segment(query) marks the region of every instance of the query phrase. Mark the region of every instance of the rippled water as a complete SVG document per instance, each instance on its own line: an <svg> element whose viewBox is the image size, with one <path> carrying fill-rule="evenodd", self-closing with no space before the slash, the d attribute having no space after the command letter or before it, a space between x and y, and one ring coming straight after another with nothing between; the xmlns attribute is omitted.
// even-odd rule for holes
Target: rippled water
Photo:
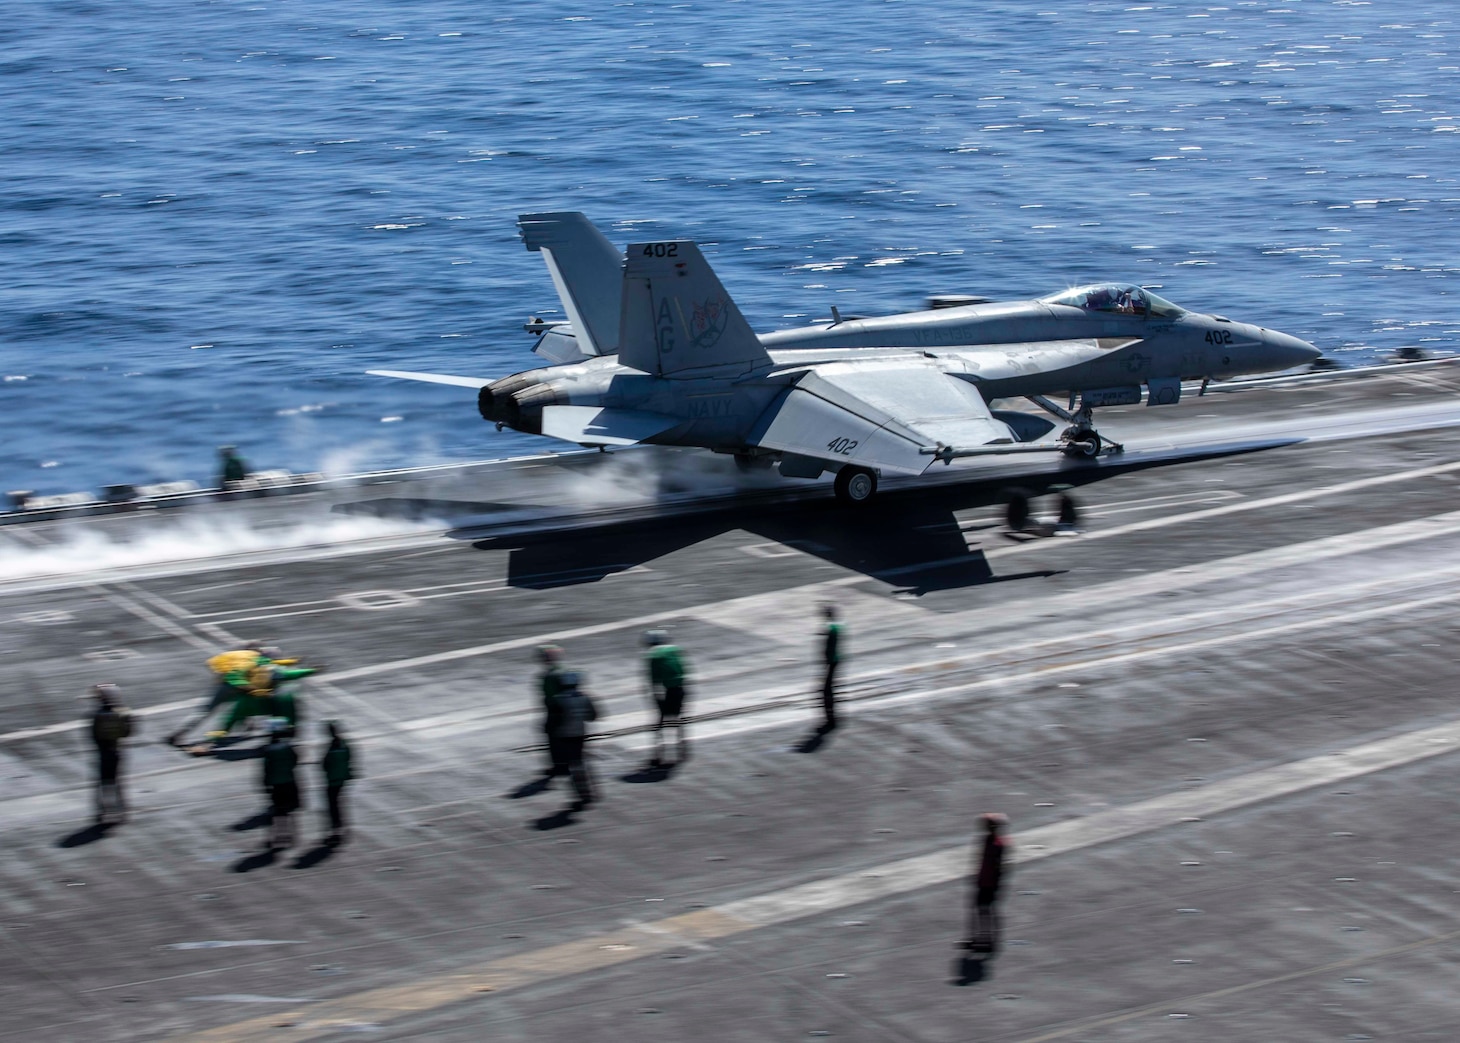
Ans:
<svg viewBox="0 0 1460 1043"><path fill-rule="evenodd" d="M544 268L515 238L514 215L536 209L583 209L616 239L697 237L752 324L763 331L829 313L904 311L935 291L1024 298L1097 277L1136 280L1187 306L1254 320L1312 340L1344 365L1374 360L1400 346L1456 350L1460 59L1453 0L1233 2L1220 6L1086 2L877 2L517 3L130 2L32 2L10 10L0 78L8 145L0 172L0 483L47 492L211 474L216 445L236 441L254 466L346 470L505 455L548 444L482 424L469 392L364 377L371 366L495 376L534 364L521 321L558 307Z"/></svg>

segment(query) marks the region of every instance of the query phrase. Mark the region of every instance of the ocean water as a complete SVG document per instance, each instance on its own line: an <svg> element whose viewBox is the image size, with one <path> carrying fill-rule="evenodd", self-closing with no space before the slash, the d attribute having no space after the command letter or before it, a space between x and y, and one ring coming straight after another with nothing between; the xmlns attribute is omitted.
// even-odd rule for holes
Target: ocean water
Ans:
<svg viewBox="0 0 1460 1043"><path fill-rule="evenodd" d="M249 0L33 1L8 7L0 86L7 135L0 182L0 488L63 492L113 483L211 477L218 444L237 443L252 466L339 472L511 455L551 444L483 424L470 391L365 377L375 367L497 376L535 365L524 319L561 313L542 262L516 239L515 215L539 209L583 209L615 240L695 237L754 327L766 331L830 314L904 311L939 291L1028 298L1092 279L1137 280L1180 304L1265 324L1311 340L1344 366L1374 361L1405 345L1445 354L1459 347L1460 41L1454 0L1273 0L1188 3L706 0L682 3Z"/></svg>

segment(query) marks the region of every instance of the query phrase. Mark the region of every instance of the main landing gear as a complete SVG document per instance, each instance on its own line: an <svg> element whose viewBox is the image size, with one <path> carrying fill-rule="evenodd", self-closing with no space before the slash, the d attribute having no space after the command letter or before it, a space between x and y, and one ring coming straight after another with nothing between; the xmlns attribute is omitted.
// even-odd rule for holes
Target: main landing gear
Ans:
<svg viewBox="0 0 1460 1043"><path fill-rule="evenodd" d="M837 472L834 483L834 489L837 499L842 503L856 505L864 504L872 499L876 492L878 482L876 472L860 466L848 465L843 467Z"/></svg>

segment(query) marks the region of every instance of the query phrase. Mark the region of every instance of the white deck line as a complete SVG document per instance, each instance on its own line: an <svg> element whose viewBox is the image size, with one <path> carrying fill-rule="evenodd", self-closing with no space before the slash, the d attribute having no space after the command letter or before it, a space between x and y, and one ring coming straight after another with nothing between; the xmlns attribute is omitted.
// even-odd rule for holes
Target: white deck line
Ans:
<svg viewBox="0 0 1460 1043"><path fill-rule="evenodd" d="M1037 606L1040 612L1055 610L1067 601L1088 607L1138 598L1157 591L1184 589L1225 579L1453 534L1460 530L1459 511L1304 542L1125 579L1043 600ZM560 630L334 673L321 678L336 687L343 681L396 669L406 669L539 645L547 640L559 641L697 615L712 619L723 618L734 603L717 602L567 630ZM75 720L0 734L0 744L80 730L86 722ZM394 723L394 727L407 731L423 730L448 721L456 728L470 724L453 713L443 720L432 717ZM134 714L155 715L199 706L200 698L135 709ZM766 726L766 722L722 722L709 725L710 734L730 734ZM855 575L795 589L820 592L861 582L866 577ZM876 699L870 705L884 705L887 700L931 696L966 690L968 685ZM935 662L972 662L992 654L983 650L961 655L942 655ZM117 599L122 606L159 626L158 617L127 598ZM1274 633L1292 628L1305 629L1339 621L1332 617L1277 627ZM1027 544L989 549L989 559L1020 552ZM1001 673L979 684L1006 683L1020 676ZM1205 647L1232 641L1232 636L1220 636L1189 647ZM172 607L181 617L186 611L154 596L158 608ZM1377 610L1379 616L1401 610L1410 602ZM1445 595L1438 599L1422 599L1424 604L1460 596ZM1066 643L1061 638L1038 644L1043 645ZM1149 654L1168 654L1171 649L1161 648ZM1090 666L1090 661L1082 661L1069 668ZM1174 523L1188 516L1180 514L1168 520ZM908 673L918 663L894 672ZM481 723L499 723L495 716ZM1035 673L1049 673L1047 665ZM169 621L168 632L178 625ZM1042 540L1032 546L1049 545ZM885 670L871 676L886 676ZM1361 616L1376 612L1365 609ZM753 595L747 601L766 596Z"/></svg>
<svg viewBox="0 0 1460 1043"><path fill-rule="evenodd" d="M462 968L432 978L318 1001L286 1016L261 1017L175 1038L196 1041L304 1040L332 1034L349 1025L382 1023L508 989L522 988L752 931L960 880L971 870L971 846L960 844L927 854L849 871L686 914L628 925L604 934ZM1028 830L1017 835L1011 860L1024 865L1292 795L1320 786L1460 751L1460 720L1260 770L1192 789Z"/></svg>

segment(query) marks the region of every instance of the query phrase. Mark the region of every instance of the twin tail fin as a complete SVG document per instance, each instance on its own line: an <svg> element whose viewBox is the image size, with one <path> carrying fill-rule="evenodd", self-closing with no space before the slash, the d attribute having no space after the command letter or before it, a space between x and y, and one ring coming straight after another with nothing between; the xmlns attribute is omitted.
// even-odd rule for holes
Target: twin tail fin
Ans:
<svg viewBox="0 0 1460 1043"><path fill-rule="evenodd" d="M581 212L553 212L519 215L518 222L527 249L542 253L577 340L579 350L586 356L613 354L618 350L619 316L623 258L617 248Z"/></svg>
<svg viewBox="0 0 1460 1043"><path fill-rule="evenodd" d="M769 356L695 243L680 240L632 244L626 249L622 287L621 320L618 337L620 364L659 376L685 379L699 377L733 377L770 363Z"/></svg>

